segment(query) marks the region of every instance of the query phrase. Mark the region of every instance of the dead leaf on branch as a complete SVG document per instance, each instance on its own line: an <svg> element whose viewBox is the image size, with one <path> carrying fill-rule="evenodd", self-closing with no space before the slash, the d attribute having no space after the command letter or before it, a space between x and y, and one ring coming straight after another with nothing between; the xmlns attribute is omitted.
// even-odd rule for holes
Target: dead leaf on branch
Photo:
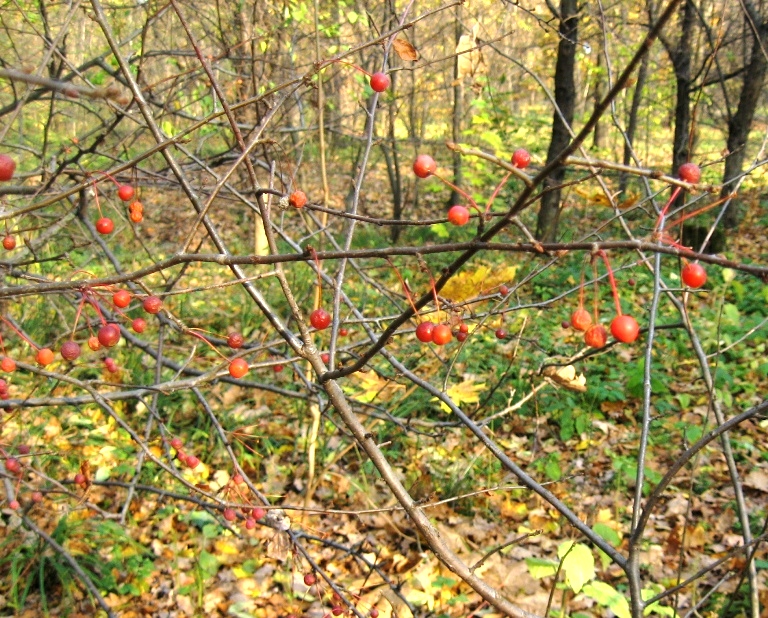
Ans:
<svg viewBox="0 0 768 618"><path fill-rule="evenodd" d="M410 61L412 62L418 60L419 54L417 50L404 38L398 38L393 41L393 48L402 61Z"/></svg>
<svg viewBox="0 0 768 618"><path fill-rule="evenodd" d="M479 24L475 24L472 29L471 33L462 35L459 40L455 52L457 55L457 81L461 81L468 76L473 78L477 75L485 74L487 70L481 50L477 48L477 33L479 28Z"/></svg>
<svg viewBox="0 0 768 618"><path fill-rule="evenodd" d="M573 365L569 365L562 367L556 367L552 366L546 367L542 374L558 385L577 392L587 392L586 381L584 374L577 374Z"/></svg>
<svg viewBox="0 0 768 618"><path fill-rule="evenodd" d="M484 292L492 290L503 283L508 283L514 279L517 269L516 265L503 268L492 268L488 266L481 266L472 272L464 271L452 277L446 284L440 292L442 296L455 302L459 302L479 296Z"/></svg>

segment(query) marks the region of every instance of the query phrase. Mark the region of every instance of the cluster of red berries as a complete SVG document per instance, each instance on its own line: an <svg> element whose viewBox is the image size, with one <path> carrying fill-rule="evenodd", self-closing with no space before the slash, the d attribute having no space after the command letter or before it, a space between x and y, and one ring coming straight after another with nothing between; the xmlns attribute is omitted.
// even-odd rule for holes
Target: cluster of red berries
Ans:
<svg viewBox="0 0 768 618"><path fill-rule="evenodd" d="M108 217L102 216L96 222L95 226L98 232L103 235L111 234L114 230L114 222ZM129 202L135 197L135 189L130 185L118 185L118 189L117 194L119 199L124 202ZM132 221L137 223L143 221L143 206L140 202L136 201L129 206L129 215Z"/></svg>
<svg viewBox="0 0 768 618"><path fill-rule="evenodd" d="M434 343L441 346L450 342L454 336L450 327L445 323L435 324L430 321L426 321L419 324L416 329L416 336L422 343Z"/></svg>
<svg viewBox="0 0 768 618"><path fill-rule="evenodd" d="M129 206L129 217L131 221L135 223L139 223L143 221L143 207L142 203L138 201L133 201Z"/></svg>

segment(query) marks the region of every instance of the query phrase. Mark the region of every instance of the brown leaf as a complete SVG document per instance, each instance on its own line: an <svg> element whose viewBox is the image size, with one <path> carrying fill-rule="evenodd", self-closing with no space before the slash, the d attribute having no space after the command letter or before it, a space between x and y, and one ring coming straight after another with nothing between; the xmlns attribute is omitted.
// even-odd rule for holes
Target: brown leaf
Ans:
<svg viewBox="0 0 768 618"><path fill-rule="evenodd" d="M393 41L393 46L395 51L402 60L407 61L416 61L419 57L418 51L406 40L402 38L398 38Z"/></svg>

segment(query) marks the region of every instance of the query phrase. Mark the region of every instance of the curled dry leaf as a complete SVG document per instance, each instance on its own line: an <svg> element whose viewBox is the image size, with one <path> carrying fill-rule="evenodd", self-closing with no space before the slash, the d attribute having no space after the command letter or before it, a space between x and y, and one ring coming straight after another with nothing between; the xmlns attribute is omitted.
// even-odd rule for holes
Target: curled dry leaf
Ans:
<svg viewBox="0 0 768 618"><path fill-rule="evenodd" d="M477 75L485 74L487 70L481 50L477 48L477 33L480 25L475 24L470 34L465 34L461 36L455 51L458 57L457 79L460 81L469 76L473 78Z"/></svg>
<svg viewBox="0 0 768 618"><path fill-rule="evenodd" d="M402 61L416 61L420 57L418 52L405 38L398 38L393 41L393 46L395 51Z"/></svg>
<svg viewBox="0 0 768 618"><path fill-rule="evenodd" d="M543 375L550 379L555 383L568 389L579 392L586 392L586 379L584 374L577 374L573 365L568 365L563 367L555 367L551 366L547 367L543 370Z"/></svg>

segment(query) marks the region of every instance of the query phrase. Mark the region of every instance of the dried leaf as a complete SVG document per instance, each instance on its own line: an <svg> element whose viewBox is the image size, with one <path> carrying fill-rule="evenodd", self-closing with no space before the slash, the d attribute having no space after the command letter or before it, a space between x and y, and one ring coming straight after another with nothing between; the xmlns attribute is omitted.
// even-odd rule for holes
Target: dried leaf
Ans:
<svg viewBox="0 0 768 618"><path fill-rule="evenodd" d="M563 367L547 367L543 370L543 374L557 384L574 391L581 392L587 391L585 374L577 374L573 365L568 365Z"/></svg>
<svg viewBox="0 0 768 618"><path fill-rule="evenodd" d="M463 80L467 76L473 77L478 74L484 74L487 70L482 53L479 49L475 49L477 44L476 39L479 25L475 24L470 34L461 35L455 52L457 55L457 75L459 80Z"/></svg>
<svg viewBox="0 0 768 618"><path fill-rule="evenodd" d="M416 61L420 57L418 52L405 38L398 38L393 41L393 46L395 51L402 61Z"/></svg>
<svg viewBox="0 0 768 618"><path fill-rule="evenodd" d="M476 385L473 377L462 382L449 387L446 393L459 408L464 403L475 403L479 402L479 395L486 387L485 382ZM445 403L441 401L440 406L445 412L449 412L450 408ZM433 401L438 399L433 397Z"/></svg>
<svg viewBox="0 0 768 618"><path fill-rule="evenodd" d="M512 266L500 269L487 266L481 266L473 272L464 271L451 278L441 290L441 295L455 302L460 302L478 296L484 291L491 290L503 283L508 283L514 279L518 267Z"/></svg>

